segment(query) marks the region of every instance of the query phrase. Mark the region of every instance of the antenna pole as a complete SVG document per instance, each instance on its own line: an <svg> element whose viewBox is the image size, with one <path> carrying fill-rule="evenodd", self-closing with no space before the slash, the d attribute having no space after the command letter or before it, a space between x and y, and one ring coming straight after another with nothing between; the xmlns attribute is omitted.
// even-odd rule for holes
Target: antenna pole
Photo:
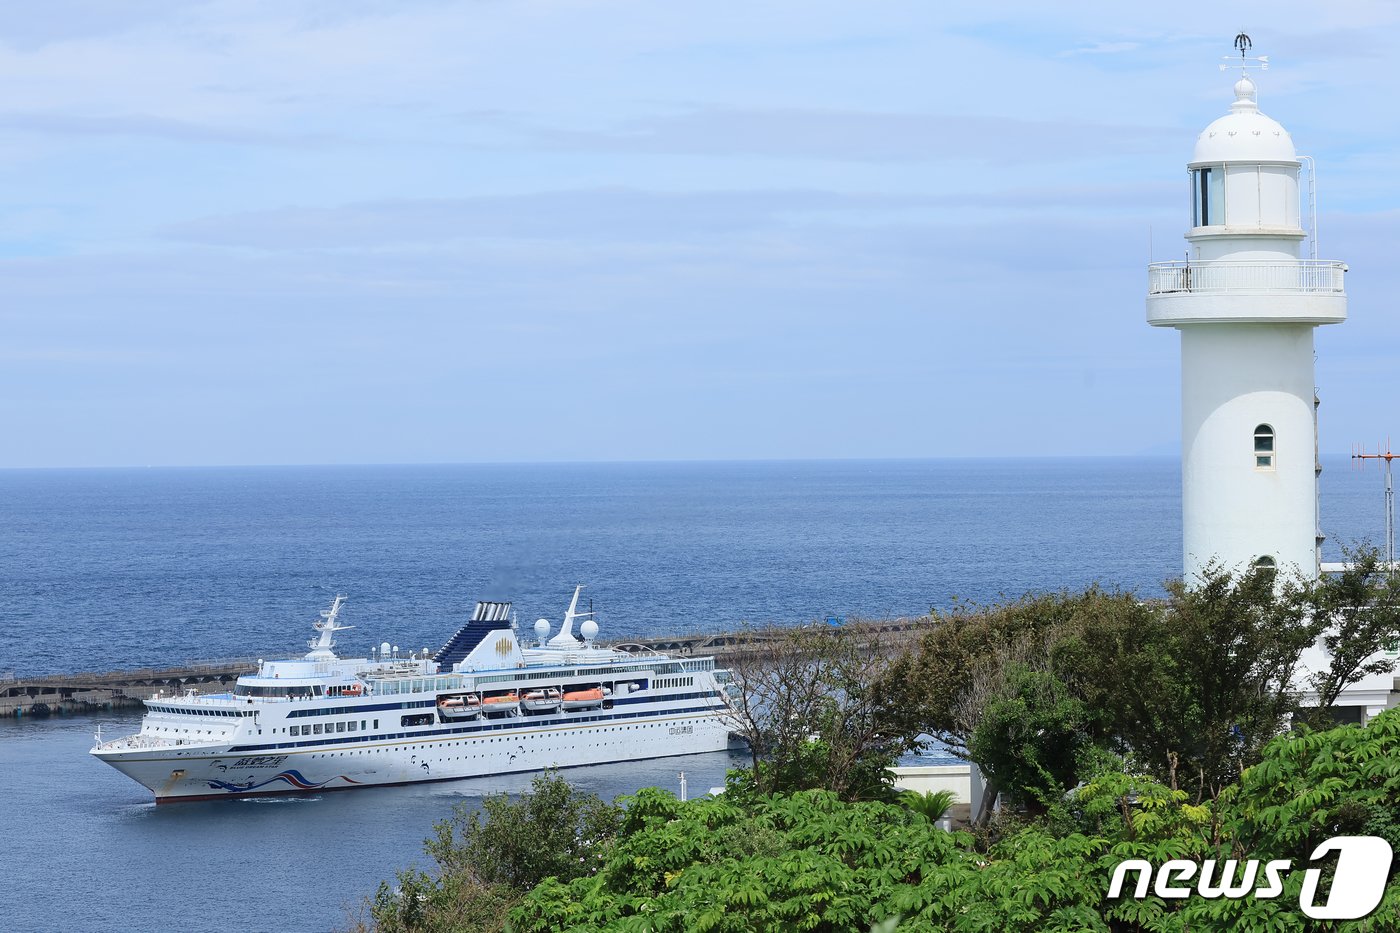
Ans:
<svg viewBox="0 0 1400 933"><path fill-rule="evenodd" d="M1392 478L1391 461L1387 457L1385 473L1385 498L1386 520L1387 554L1387 561L1391 563L1395 561L1394 496L1394 491Z"/></svg>
<svg viewBox="0 0 1400 933"><path fill-rule="evenodd" d="M1363 452L1353 453L1352 459L1361 461L1378 460L1384 463L1384 479L1385 557L1388 571L1395 572L1395 536L1394 491L1392 468L1392 463L1395 459L1400 458L1400 454L1392 453L1388 439L1384 449L1372 455Z"/></svg>

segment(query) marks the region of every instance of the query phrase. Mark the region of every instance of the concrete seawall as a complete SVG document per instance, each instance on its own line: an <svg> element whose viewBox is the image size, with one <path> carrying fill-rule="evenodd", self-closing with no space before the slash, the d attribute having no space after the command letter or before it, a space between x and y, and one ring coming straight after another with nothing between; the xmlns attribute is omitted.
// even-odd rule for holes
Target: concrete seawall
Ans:
<svg viewBox="0 0 1400 933"><path fill-rule="evenodd" d="M160 692L182 692L190 687L205 693L229 689L240 675L256 670L257 658L242 658L214 661L201 661L164 669L143 669L102 673L81 673L32 677L0 676L0 715L25 716L80 713L140 706L142 701Z"/></svg>

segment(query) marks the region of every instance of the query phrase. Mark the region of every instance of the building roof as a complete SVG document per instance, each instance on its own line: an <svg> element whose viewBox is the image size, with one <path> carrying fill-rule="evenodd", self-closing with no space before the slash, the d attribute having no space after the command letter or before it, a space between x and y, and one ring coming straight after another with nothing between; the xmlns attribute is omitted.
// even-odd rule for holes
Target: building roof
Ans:
<svg viewBox="0 0 1400 933"><path fill-rule="evenodd" d="M1257 91L1254 83L1246 74L1234 86L1236 97L1230 108L1230 113L1215 120L1199 135L1191 161L1191 165L1229 162L1276 162L1297 163L1297 157L1290 134L1276 121L1260 112L1257 101Z"/></svg>

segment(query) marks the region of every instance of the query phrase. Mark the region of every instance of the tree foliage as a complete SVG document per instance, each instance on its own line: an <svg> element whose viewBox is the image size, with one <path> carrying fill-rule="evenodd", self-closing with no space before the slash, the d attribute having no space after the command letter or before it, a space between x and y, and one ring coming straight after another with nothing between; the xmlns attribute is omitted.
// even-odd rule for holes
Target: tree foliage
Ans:
<svg viewBox="0 0 1400 933"><path fill-rule="evenodd" d="M747 778L755 792L763 794L806 789L827 789L846 799L888 799L892 794L888 769L902 753L917 748L919 730L916 722L902 715L894 697L884 689L892 649L875 635L858 629L820 628L752 630L731 665L741 690L732 707L731 726L748 743L753 763Z"/></svg>
<svg viewBox="0 0 1400 933"><path fill-rule="evenodd" d="M955 613L936 621L914 651L890 665L886 689L921 727L978 764L1002 791L1034 808L1048 807L1059 794L1084 781L1107 756L1131 754L1140 767L1170 787L1188 789L1196 802L1213 797L1257 759L1263 746L1285 728L1298 702L1295 682L1302 654L1325 629L1340 647L1328 684L1348 685L1377 662L1373 655L1400 623L1400 587L1382 586L1372 564L1353 577L1303 588L1261 568L1237 575L1211 565L1190 585L1169 581L1166 600L1143 601L1131 594L1099 590L1028 597L1004 607ZM1328 689L1323 701L1333 703L1341 689Z"/></svg>
<svg viewBox="0 0 1400 933"><path fill-rule="evenodd" d="M1400 886L1393 878L1377 911L1365 920L1342 923L1310 921L1297 908L1304 867L1315 843L1346 831L1393 836L1400 828L1393 800L1400 799L1400 712L1389 712L1367 725L1277 738L1266 746L1259 761L1212 801L1194 804L1190 794L1138 773L1108 769L1067 795L1047 817L980 851L969 834L943 832L907 808L876 801L845 802L827 791L806 791L733 801L722 798L681 803L665 791L645 790L629 800L620 833L594 875L541 883L512 910L509 919L519 933L614 931L819 931L862 933L898 917L897 931L1095 931L1173 933L1225 930L1391 930L1400 925ZM1171 859L1288 858L1300 869L1285 875L1285 893L1277 899L1183 899L1107 897L1114 867L1130 857L1161 865Z"/></svg>
<svg viewBox="0 0 1400 933"><path fill-rule="evenodd" d="M424 846L442 873L454 874L469 870L486 884L501 884L521 891L530 888L547 876L566 880L591 872L603 844L616 834L621 810L593 794L576 791L558 772L548 772L534 779L531 790L516 799L505 793L488 795L478 809L459 803L449 818L435 824L433 835Z"/></svg>
<svg viewBox="0 0 1400 933"><path fill-rule="evenodd" d="M1381 554L1376 548L1364 545L1343 549L1346 558L1344 571L1324 576L1309 585L1303 595L1304 603L1314 622L1314 630L1329 658L1328 666L1312 673L1309 684L1316 697L1316 708L1324 713L1335 704L1343 691L1368 676L1389 671L1396 661L1385 649L1393 650L1400 641L1400 576L1384 566Z"/></svg>
<svg viewBox="0 0 1400 933"><path fill-rule="evenodd" d="M899 793L898 799L900 803L932 824L936 824L945 817L948 811L957 801L957 796L952 790L946 790L920 792L912 790L906 790Z"/></svg>
<svg viewBox="0 0 1400 933"><path fill-rule="evenodd" d="M1168 583L1165 601L1097 590L1032 597L994 609L960 610L940 619L912 650L896 653L864 633L823 629L756 634L735 669L744 689L734 709L735 727L751 741L752 768L731 774L725 796L686 803L651 788L611 806L548 775L518 802L497 794L478 813L460 809L425 843L437 872L403 872L368 905L375 929L397 933L576 931L1088 931L1175 933L1216 930L1400 930L1400 888L1393 877L1378 911L1357 923L1312 923L1297 910L1303 870L1292 871L1279 898L1106 897L1114 869L1123 860L1285 859L1303 867L1319 842L1336 835L1377 835L1400 845L1400 711L1388 712L1362 727L1286 731L1302 652L1319 639L1333 660L1310 681L1324 709L1360 678L1385 670L1391 659L1376 654L1400 635L1400 585L1362 550L1347 573L1302 587L1260 570L1236 576L1212 566L1191 587ZM948 800L891 792L887 768L899 751L917 746L919 731L929 731L972 760L1026 810L977 835L942 831L935 825Z"/></svg>
<svg viewBox="0 0 1400 933"><path fill-rule="evenodd" d="M507 910L519 900L521 893L548 879L566 881L594 873L607 843L616 835L621 817L620 809L593 794L578 792L558 773L548 772L535 778L530 791L515 799L504 793L486 796L479 811L459 803L450 817L436 823L423 847L436 866L433 874L411 869L399 872L393 885L384 882L367 908L374 928L381 933L496 933L504 928Z"/></svg>
<svg viewBox="0 0 1400 933"><path fill-rule="evenodd" d="M1077 784L1087 756L1096 748L1093 717L1085 703L1051 672L1038 670L1017 662L1003 671L1004 685L1000 692L988 698L967 747L968 755L979 764L986 776L1009 792L1021 803L1042 811L1063 797L1065 791Z"/></svg>
<svg viewBox="0 0 1400 933"><path fill-rule="evenodd" d="M1273 571L1258 569L1238 576L1216 567L1208 567L1194 586L1168 582L1168 601L1114 617L1090 618L1054 650L1059 664L1087 702L1107 719L1107 731L1119 749L1131 749L1137 761L1170 786L1189 786L1196 801L1217 795L1284 726L1296 702L1291 685L1302 652L1315 637L1291 588L1278 593Z"/></svg>
<svg viewBox="0 0 1400 933"><path fill-rule="evenodd" d="M954 752L966 754L988 700L1006 694L1006 672L1015 665L1046 671L1052 647L1088 617L1129 612L1138 604L1132 596L1092 588L1084 592L1035 595L995 607L961 607L945 615L935 614L928 629L913 649L894 659L884 674L881 689L911 728L929 733Z"/></svg>

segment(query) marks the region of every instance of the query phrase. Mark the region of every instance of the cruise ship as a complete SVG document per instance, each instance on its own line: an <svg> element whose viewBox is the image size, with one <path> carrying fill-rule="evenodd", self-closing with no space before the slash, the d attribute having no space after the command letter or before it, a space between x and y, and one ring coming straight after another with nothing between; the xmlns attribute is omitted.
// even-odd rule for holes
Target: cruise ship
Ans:
<svg viewBox="0 0 1400 933"><path fill-rule="evenodd" d="M387 642L367 658L341 659L334 652L335 634L350 627L337 622L345 599L338 597L313 625L318 633L301 659L260 661L257 672L239 677L231 693L152 697L138 734L96 744L90 753L154 792L156 803L402 784L694 754L726 749L732 725L730 672L715 667L714 659L630 653L594 644L599 630L591 612L578 612L579 586L556 634L546 618L534 623L535 645L520 644L510 603L479 602L472 616L436 654L403 655Z"/></svg>

